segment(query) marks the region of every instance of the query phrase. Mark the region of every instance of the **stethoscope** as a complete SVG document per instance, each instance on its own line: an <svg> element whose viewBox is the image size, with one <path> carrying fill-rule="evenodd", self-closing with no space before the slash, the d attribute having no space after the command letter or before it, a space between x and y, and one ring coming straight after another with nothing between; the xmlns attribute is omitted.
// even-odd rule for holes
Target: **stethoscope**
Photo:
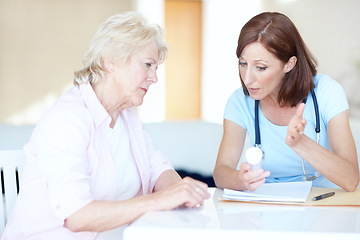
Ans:
<svg viewBox="0 0 360 240"><path fill-rule="evenodd" d="M255 142L254 147L257 147L261 149L261 140L259 122L259 100L255 100ZM320 126L319 111L317 99L315 94L313 90L311 90L311 94L313 99L315 114L316 121L315 130L317 137L316 141L319 145L320 135ZM304 176L302 180L311 181L316 180L319 175L318 171L312 176L307 176L304 164L304 160L302 157L302 167ZM306 103L307 99L306 97L303 101L303 103Z"/></svg>

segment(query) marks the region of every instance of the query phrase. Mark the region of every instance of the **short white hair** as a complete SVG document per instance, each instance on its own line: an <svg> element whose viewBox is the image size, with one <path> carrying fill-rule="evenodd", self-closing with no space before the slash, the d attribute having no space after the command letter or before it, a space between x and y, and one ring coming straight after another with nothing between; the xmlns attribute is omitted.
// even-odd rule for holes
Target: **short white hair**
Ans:
<svg viewBox="0 0 360 240"><path fill-rule="evenodd" d="M74 73L74 84L78 85L89 82L94 83L104 76L104 59L106 58L118 61L122 60L124 63L141 48L152 41L155 41L158 48L159 60L159 64L165 60L167 53L167 46L164 40L163 30L157 25L150 25L147 21L141 14L133 12L126 12L128 13L114 15L109 18L99 27L88 48L83 59L83 68L80 70Z"/></svg>

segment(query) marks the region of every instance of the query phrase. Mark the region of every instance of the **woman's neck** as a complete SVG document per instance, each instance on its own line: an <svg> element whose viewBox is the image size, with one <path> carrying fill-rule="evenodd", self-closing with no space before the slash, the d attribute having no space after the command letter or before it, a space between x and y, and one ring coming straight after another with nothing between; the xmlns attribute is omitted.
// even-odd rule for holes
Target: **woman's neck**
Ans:
<svg viewBox="0 0 360 240"><path fill-rule="evenodd" d="M261 100L260 101L260 105L261 111L266 118L272 123L276 125L283 126L287 126L290 120L294 115L296 111L297 107L283 106L276 99L269 97Z"/></svg>
<svg viewBox="0 0 360 240"><path fill-rule="evenodd" d="M101 79L103 80L99 80L95 83L91 84L96 95L98 99L111 118L112 120L109 127L113 128L121 111L126 108L124 101L118 102L117 103L117 99L121 99L117 96L116 98L112 97L112 92L114 91L110 86L105 79Z"/></svg>

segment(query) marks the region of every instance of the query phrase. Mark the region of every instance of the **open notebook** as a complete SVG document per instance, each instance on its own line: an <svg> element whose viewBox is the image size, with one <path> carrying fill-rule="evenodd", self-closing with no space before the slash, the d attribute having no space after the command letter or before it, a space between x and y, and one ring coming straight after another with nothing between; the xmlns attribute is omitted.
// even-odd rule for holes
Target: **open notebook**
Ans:
<svg viewBox="0 0 360 240"><path fill-rule="evenodd" d="M303 182L275 183L266 183L264 184L254 191L244 190L246 191L237 191L228 189L224 189L223 199L226 200L239 201L262 202L273 202L277 203L281 202L292 203L305 203L307 200L312 187L312 181L305 181Z"/></svg>

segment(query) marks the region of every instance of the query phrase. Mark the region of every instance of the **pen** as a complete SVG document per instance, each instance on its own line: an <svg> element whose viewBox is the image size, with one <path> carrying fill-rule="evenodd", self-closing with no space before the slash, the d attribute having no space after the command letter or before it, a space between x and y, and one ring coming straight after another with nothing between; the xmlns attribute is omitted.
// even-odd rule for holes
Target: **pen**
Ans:
<svg viewBox="0 0 360 240"><path fill-rule="evenodd" d="M315 201L330 197L336 194L334 193L336 192L330 192L325 194L323 194L315 197L311 200Z"/></svg>

